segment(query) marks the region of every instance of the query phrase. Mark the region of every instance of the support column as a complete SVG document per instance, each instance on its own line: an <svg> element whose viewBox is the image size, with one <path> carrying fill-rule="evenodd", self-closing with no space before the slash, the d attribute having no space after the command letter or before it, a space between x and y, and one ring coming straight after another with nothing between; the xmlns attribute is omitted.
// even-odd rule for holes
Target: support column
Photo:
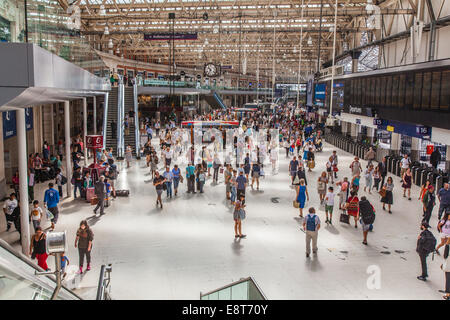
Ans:
<svg viewBox="0 0 450 320"><path fill-rule="evenodd" d="M373 143L375 134L375 128L367 127L367 136L371 144Z"/></svg>
<svg viewBox="0 0 450 320"><path fill-rule="evenodd" d="M94 130L93 134L96 135L97 133L97 117L96 100L96 96L93 96L93 123L94 121L93 126Z"/></svg>
<svg viewBox="0 0 450 320"><path fill-rule="evenodd" d="M86 168L88 165L88 156L86 144L87 126L87 99L85 98L81 99L83 100L83 146L84 150L83 151L85 156L84 161Z"/></svg>
<svg viewBox="0 0 450 320"><path fill-rule="evenodd" d="M392 132L391 135L391 149L390 149L392 154L398 155L400 154L401 142L401 135L397 133Z"/></svg>
<svg viewBox="0 0 450 320"><path fill-rule="evenodd" d="M358 131L359 133L358 129L359 129L357 124L350 123L350 134L352 138L352 139L356 141L358 136Z"/></svg>
<svg viewBox="0 0 450 320"><path fill-rule="evenodd" d="M70 197L72 189L70 181L71 181L72 170L71 163L71 148L70 125L70 118L69 101L64 101L64 118L65 140L65 148L66 152L65 156L66 162L66 176L68 180L68 183L66 183L67 187L67 197Z"/></svg>
<svg viewBox="0 0 450 320"><path fill-rule="evenodd" d="M358 60L362 52L360 51L353 51L351 52L352 62L352 73L354 73L358 72Z"/></svg>
<svg viewBox="0 0 450 320"><path fill-rule="evenodd" d="M341 121L341 131L344 136L347 135L348 130L347 126L348 128L348 123L343 121Z"/></svg>
<svg viewBox="0 0 450 320"><path fill-rule="evenodd" d="M412 137L411 149L410 160L413 161L419 161L420 155L421 139L419 138Z"/></svg>
<svg viewBox="0 0 450 320"><path fill-rule="evenodd" d="M16 118L18 149L18 160L19 181L20 203L21 241L23 254L28 256L29 252L30 237L29 222L28 183L27 158L27 145L26 130L25 109L21 108L16 111Z"/></svg>

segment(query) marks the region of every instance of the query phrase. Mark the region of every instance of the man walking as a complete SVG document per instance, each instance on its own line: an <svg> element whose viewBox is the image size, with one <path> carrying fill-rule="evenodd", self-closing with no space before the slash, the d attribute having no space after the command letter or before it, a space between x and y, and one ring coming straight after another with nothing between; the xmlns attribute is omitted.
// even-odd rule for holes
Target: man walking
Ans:
<svg viewBox="0 0 450 320"><path fill-rule="evenodd" d="M444 183L443 187L439 190L438 194L438 198L440 202L440 204L438 214L438 220L441 220L442 215L446 210L450 210L450 194L449 183Z"/></svg>
<svg viewBox="0 0 450 320"><path fill-rule="evenodd" d="M53 231L57 222L58 218L59 211L57 206L60 200L59 193L58 191L53 188L54 184L49 182L48 187L50 188L46 190L44 196L44 207L45 207L52 213L53 217L51 220L51 230Z"/></svg>
<svg viewBox="0 0 450 320"><path fill-rule="evenodd" d="M382 161L378 163L378 167L379 171L380 174L382 179L381 182L381 186L384 186L385 179L387 175L387 170L386 157L383 157Z"/></svg>
<svg viewBox="0 0 450 320"><path fill-rule="evenodd" d="M428 189L424 196L422 201L423 203L423 211L424 213L423 218L423 222L425 222L429 224L433 209L435 205L435 199L436 197L434 193L434 187L433 185L429 185Z"/></svg>
<svg viewBox="0 0 450 320"><path fill-rule="evenodd" d="M416 278L423 281L426 281L428 276L426 259L429 254L435 250L436 240L432 233L427 229L431 226L426 222L422 222L421 227L421 232L418 238L416 251L419 255L421 263L422 271L422 275Z"/></svg>
<svg viewBox="0 0 450 320"><path fill-rule="evenodd" d="M243 196L245 197L245 192L247 184L247 180L245 176L243 171L241 171L240 170L239 175L236 179L237 187L237 198L240 199L242 195Z"/></svg>
<svg viewBox="0 0 450 320"><path fill-rule="evenodd" d="M303 229L305 230L306 234L306 255L307 259L310 255L311 251L311 239L312 241L312 249L314 254L316 254L318 249L317 244L318 235L318 231L320 228L320 221L319 217L315 214L315 210L313 207L309 207L309 212L306 216L303 223Z"/></svg>
<svg viewBox="0 0 450 320"><path fill-rule="evenodd" d="M186 167L186 173L187 185L187 189L188 187L187 193L196 193L195 190L195 168L192 163L188 163L190 164Z"/></svg>
<svg viewBox="0 0 450 320"><path fill-rule="evenodd" d="M18 206L18 202L16 198L16 194L15 193L11 193L9 199L6 200L3 207L3 210L5 214L7 225L7 230L5 231L9 231L11 227L11 222L13 222L14 221L13 216L14 209Z"/></svg>
<svg viewBox="0 0 450 320"><path fill-rule="evenodd" d="M94 210L94 214L98 214L97 213L98 208L100 208L100 215L104 215L104 202L106 191L106 187L104 182L105 178L104 176L101 176L97 182L95 184L95 193L98 199L98 201L97 205Z"/></svg>

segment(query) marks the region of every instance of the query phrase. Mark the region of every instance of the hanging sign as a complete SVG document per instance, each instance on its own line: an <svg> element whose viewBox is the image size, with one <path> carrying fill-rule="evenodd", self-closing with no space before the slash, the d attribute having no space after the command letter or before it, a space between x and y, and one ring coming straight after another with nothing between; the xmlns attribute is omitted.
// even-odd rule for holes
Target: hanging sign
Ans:
<svg viewBox="0 0 450 320"><path fill-rule="evenodd" d="M174 33L172 36L172 33L144 33L144 40L193 40L197 40L197 33Z"/></svg>
<svg viewBox="0 0 450 320"><path fill-rule="evenodd" d="M86 138L86 147L90 149L99 149L103 148L103 136L101 135L87 135Z"/></svg>
<svg viewBox="0 0 450 320"><path fill-rule="evenodd" d="M427 145L426 148L426 153L427 155L431 155L434 150L434 145Z"/></svg>

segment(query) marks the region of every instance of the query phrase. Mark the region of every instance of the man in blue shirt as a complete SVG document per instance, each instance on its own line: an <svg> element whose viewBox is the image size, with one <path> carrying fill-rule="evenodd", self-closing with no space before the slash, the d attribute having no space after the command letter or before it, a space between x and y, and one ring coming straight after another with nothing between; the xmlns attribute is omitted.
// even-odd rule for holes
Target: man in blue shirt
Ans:
<svg viewBox="0 0 450 320"><path fill-rule="evenodd" d="M241 171L240 170L239 175L236 179L237 187L237 198L240 199L241 195L245 197L245 191L247 184L247 180L245 176L243 171Z"/></svg>
<svg viewBox="0 0 450 320"><path fill-rule="evenodd" d="M58 191L53 188L54 184L52 183L48 183L49 189L45 190L44 199L44 207L45 207L53 214L53 218L51 220L51 230L53 231L57 222L58 218L59 211L58 210L58 206L57 206L60 200L59 193Z"/></svg>
<svg viewBox="0 0 450 320"><path fill-rule="evenodd" d="M166 184L167 197L169 198L169 195L171 199L172 197L172 183L173 177L174 177L172 172L170 171L170 167L168 166L167 165L166 170L163 174L163 176L166 180L165 184Z"/></svg>
<svg viewBox="0 0 450 320"><path fill-rule="evenodd" d="M196 193L195 190L195 168L191 162L186 168L186 176L188 189L187 192L188 193L193 192L191 193Z"/></svg>
<svg viewBox="0 0 450 320"><path fill-rule="evenodd" d="M442 215L446 210L450 210L450 194L449 183L444 183L443 187L439 190L438 194L438 198L440 202L440 204L438 214L438 219L441 220Z"/></svg>

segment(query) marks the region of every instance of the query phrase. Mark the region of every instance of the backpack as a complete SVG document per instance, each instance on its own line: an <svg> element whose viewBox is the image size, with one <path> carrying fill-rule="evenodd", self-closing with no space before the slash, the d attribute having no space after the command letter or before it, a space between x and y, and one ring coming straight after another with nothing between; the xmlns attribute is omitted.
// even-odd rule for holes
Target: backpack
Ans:
<svg viewBox="0 0 450 320"><path fill-rule="evenodd" d="M433 234L428 230L425 230L422 234L420 238L417 243L417 250L418 252L422 252L426 254L429 254L435 251L435 246L436 248L437 241Z"/></svg>
<svg viewBox="0 0 450 320"><path fill-rule="evenodd" d="M315 216L316 215L309 215L308 213L306 223L306 230L309 231L316 231Z"/></svg>
<svg viewBox="0 0 450 320"><path fill-rule="evenodd" d="M375 214L373 209L372 206L368 200L364 200L359 202L360 215L364 224L369 225L374 223L375 219Z"/></svg>

